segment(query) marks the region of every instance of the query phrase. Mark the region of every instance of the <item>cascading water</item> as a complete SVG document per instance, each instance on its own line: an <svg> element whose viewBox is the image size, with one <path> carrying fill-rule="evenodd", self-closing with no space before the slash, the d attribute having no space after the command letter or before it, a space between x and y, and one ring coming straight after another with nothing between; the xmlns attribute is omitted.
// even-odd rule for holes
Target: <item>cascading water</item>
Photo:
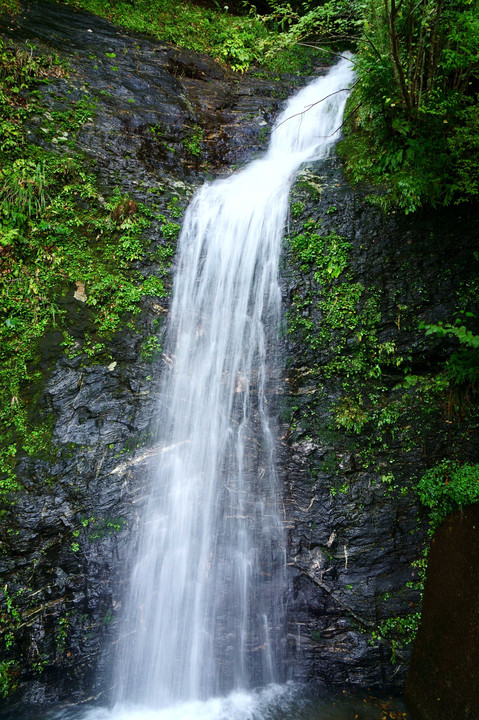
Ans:
<svg viewBox="0 0 479 720"><path fill-rule="evenodd" d="M280 325L279 254L288 208L289 187L302 163L325 156L337 138L353 68L345 58L324 77L320 77L290 100L275 128L267 155L229 178L205 185L195 196L187 212L179 246L178 266L167 343L172 363L163 382L160 421L162 451L142 531L123 622L115 684L117 707L126 702L157 709L283 680L281 648L284 584L285 550L275 460L274 430L270 418L277 368L275 348Z"/></svg>

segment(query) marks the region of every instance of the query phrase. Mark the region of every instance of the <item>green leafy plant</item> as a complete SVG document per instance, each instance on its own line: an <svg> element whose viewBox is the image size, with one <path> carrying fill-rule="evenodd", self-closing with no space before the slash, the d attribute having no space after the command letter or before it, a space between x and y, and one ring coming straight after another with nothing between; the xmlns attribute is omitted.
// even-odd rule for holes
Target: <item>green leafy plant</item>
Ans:
<svg viewBox="0 0 479 720"><path fill-rule="evenodd" d="M429 515L431 534L441 524L450 513L457 509L479 501L479 465L462 464L449 460L443 460L425 473L420 480L417 486L417 491L421 503L429 509Z"/></svg>
<svg viewBox="0 0 479 720"><path fill-rule="evenodd" d="M16 690L18 685L18 669L13 660L2 660L0 663L0 695L5 698Z"/></svg>
<svg viewBox="0 0 479 720"><path fill-rule="evenodd" d="M189 154L190 154L197 158L201 156L202 152L202 144L204 140L204 132L202 128L196 125L188 135L188 136L183 139L183 145Z"/></svg>
<svg viewBox="0 0 479 720"><path fill-rule="evenodd" d="M476 0L465 0L455 3L432 0L403 0L369 0L364 4L365 20L363 33L356 59L357 79L348 104L347 136L340 148L352 181L375 183L379 189L370 199L385 209L398 206L406 212L413 212L426 203L457 203L477 199L479 168L475 153L479 140L479 120L475 87L479 74L479 62L476 51L479 40L479 19Z"/></svg>
<svg viewBox="0 0 479 720"><path fill-rule="evenodd" d="M338 428L344 428L347 432L361 433L364 426L370 419L370 415L366 412L358 401L349 397L343 397L335 410L335 423Z"/></svg>
<svg viewBox="0 0 479 720"><path fill-rule="evenodd" d="M161 342L157 336L151 336L142 342L140 353L142 360L151 360L157 355L161 354L162 350Z"/></svg>
<svg viewBox="0 0 479 720"><path fill-rule="evenodd" d="M175 222L168 220L164 214L159 214L157 217L162 223L160 227L162 234L165 239L169 241L176 240L181 230L181 225ZM170 253L172 252L170 246ZM172 215L175 217L177 215Z"/></svg>
<svg viewBox="0 0 479 720"><path fill-rule="evenodd" d="M0 170L0 201L3 211L3 222L14 222L21 225L24 221L37 215L46 209L49 199L46 189L45 170L43 165L30 159L22 158L14 161L10 167L6 167ZM12 239L18 239L20 230L16 227L17 233L11 238L10 242L4 240L3 244L11 244Z"/></svg>
<svg viewBox="0 0 479 720"><path fill-rule="evenodd" d="M369 643L372 645L385 640L389 643L391 649L390 664L396 664L398 660L397 656L404 646L410 644L415 640L419 626L421 613L419 611L400 617L388 618L379 624L376 629L372 631Z"/></svg>
<svg viewBox="0 0 479 720"><path fill-rule="evenodd" d="M440 337L448 335L453 335L458 339L460 343L474 349L479 349L479 335L475 335L463 325L459 326L441 322L436 323L438 324L432 324L420 323L420 328L426 330L426 335L430 335L434 334ZM474 317L473 313L468 313L469 317Z"/></svg>
<svg viewBox="0 0 479 720"><path fill-rule="evenodd" d="M435 335L439 337L454 336L462 346L452 354L445 364L444 377L452 386L463 386L468 387L475 391L479 385L479 335L476 335L464 325L454 325L440 321L436 324L420 323L419 327L425 331L427 335ZM465 314L470 318L476 317L469 312Z"/></svg>

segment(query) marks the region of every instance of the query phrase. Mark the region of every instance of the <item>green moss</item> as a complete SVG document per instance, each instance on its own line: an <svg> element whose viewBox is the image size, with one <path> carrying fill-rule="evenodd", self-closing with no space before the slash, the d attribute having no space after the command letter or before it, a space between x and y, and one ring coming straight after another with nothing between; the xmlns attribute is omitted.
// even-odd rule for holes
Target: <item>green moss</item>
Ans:
<svg viewBox="0 0 479 720"><path fill-rule="evenodd" d="M126 520L121 517L117 518L107 518L99 519L91 518L89 524L90 530L87 538L91 541L101 539L107 536L111 536L120 532L126 527Z"/></svg>
<svg viewBox="0 0 479 720"><path fill-rule="evenodd" d="M387 367L399 367L403 362L403 358L397 355L394 343L380 341L377 336L377 328L381 320L379 305L380 297L378 291L373 287L366 288L356 280L348 267L351 244L333 230L325 235L319 234L320 224L309 219L303 225L303 231L289 238L294 262L301 273L309 273L308 285L298 285L288 317L288 333L300 337L313 357L317 350L322 352L323 358L317 372L325 377L340 376L345 389L351 388L356 382L379 379ZM347 422L343 413L344 422L338 422L346 428Z"/></svg>
<svg viewBox="0 0 479 720"><path fill-rule="evenodd" d="M202 144L204 140L204 131L200 127L196 125L191 130L188 134L183 140L183 145L189 154L190 154L197 158L201 156L202 152Z"/></svg>

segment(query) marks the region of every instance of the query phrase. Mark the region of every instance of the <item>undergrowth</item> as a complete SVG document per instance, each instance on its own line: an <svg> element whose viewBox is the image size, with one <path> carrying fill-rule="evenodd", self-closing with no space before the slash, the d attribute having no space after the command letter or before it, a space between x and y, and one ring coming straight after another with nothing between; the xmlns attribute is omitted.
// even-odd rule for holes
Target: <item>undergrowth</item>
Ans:
<svg viewBox="0 0 479 720"><path fill-rule="evenodd" d="M363 4L363 31L355 60L357 79L347 107L346 137L340 149L352 182L363 182L377 186L369 199L386 210L399 207L408 214L425 205L477 202L479 190L479 111L478 98L479 64L477 49L479 38L478 0L462 0L452 3L438 3L434 0L406 0L398 4L390 0L369 0Z"/></svg>

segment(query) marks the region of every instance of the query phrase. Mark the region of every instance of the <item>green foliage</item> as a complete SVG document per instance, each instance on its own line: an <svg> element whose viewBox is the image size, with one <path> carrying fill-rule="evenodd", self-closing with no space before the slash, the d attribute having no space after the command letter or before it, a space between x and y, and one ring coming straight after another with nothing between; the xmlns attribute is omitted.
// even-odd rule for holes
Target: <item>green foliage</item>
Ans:
<svg viewBox="0 0 479 720"><path fill-rule="evenodd" d="M213 9L204 4L198 4L190 1L179 3L168 0L139 0L133 4L125 0L118 2L114 0L67 0L70 5L83 8L132 30L149 33L166 42L201 52L206 52L211 56L226 63L233 69L240 72L246 71L251 65L261 63L270 55L272 65L277 64L275 54L278 38L278 32L267 24L252 8L247 16L237 16L222 9ZM291 71L298 62L290 54L285 63ZM301 50L291 54L301 58ZM114 53L106 53L111 57Z"/></svg>
<svg viewBox="0 0 479 720"><path fill-rule="evenodd" d="M444 375L448 382L454 385L468 385L475 389L479 384L479 335L473 334L471 330L467 329L465 325L454 325L440 321L436 324L432 324L420 323L419 327L425 330L427 335L436 335L439 337L452 336L456 337L462 347L451 355L445 366ZM473 313L465 313L469 317L474 318Z"/></svg>
<svg viewBox="0 0 479 720"><path fill-rule="evenodd" d="M173 196L167 204L167 209L170 216L177 219L183 217L183 211L179 204L179 199L177 196Z"/></svg>
<svg viewBox="0 0 479 720"><path fill-rule="evenodd" d="M305 206L303 201L298 201L296 202L291 203L290 211L293 218L297 218L303 211Z"/></svg>
<svg viewBox="0 0 479 720"><path fill-rule="evenodd" d="M151 360L157 355L161 354L162 350L161 342L157 336L151 336L143 341L140 352L141 358L144 360Z"/></svg>
<svg viewBox="0 0 479 720"><path fill-rule="evenodd" d="M36 163L32 159L19 158L10 165L0 170L0 203L2 207L3 215L2 219L6 226L0 237L0 244L7 245L11 244L18 235L11 232L7 236L8 221L18 224L22 223L45 210L50 199L45 190L45 170L41 163ZM10 231L14 229L10 227Z"/></svg>
<svg viewBox="0 0 479 720"><path fill-rule="evenodd" d="M479 17L477 0L450 1L416 0L369 0L365 5L365 23L356 63L358 81L353 90L349 103L349 112L355 116L348 122L348 133L341 150L353 182L369 181L383 189L371 199L385 209L398 205L406 212L412 212L425 203L445 203L477 200L479 177L477 149L479 141L479 121L477 99L477 83L479 79L479 59L477 55L479 40Z"/></svg>
<svg viewBox="0 0 479 720"><path fill-rule="evenodd" d="M92 518L88 520L91 528L88 538L91 541L97 540L120 532L126 527L126 520L120 516L119 518L103 519L98 519ZM87 521L81 521L85 528L86 527L85 522Z"/></svg>
<svg viewBox="0 0 479 720"><path fill-rule="evenodd" d="M372 631L371 636L370 644L373 645L384 640L388 641L391 648L391 655L390 660L391 664L397 664L397 654L404 646L409 644L415 640L417 633L421 616L421 612L417 611L409 614L403 617L394 617L388 618L379 624L376 629Z"/></svg>
<svg viewBox="0 0 479 720"><path fill-rule="evenodd" d="M390 342L380 342L377 337L376 328L380 315L377 296L370 290L366 293L363 284L355 282L348 268L349 242L334 231L322 236L317 223L309 220L303 224L303 231L290 237L290 242L294 258L302 273L312 272L313 283L297 292L288 316L289 333L299 333L312 351L329 347L332 351L328 362L322 364L321 373L327 376L335 374L343 375L349 383L356 377L379 378L384 367L402 364L403 358L396 356L394 344ZM337 426L348 427L356 432L366 421L366 413L356 399L338 407ZM357 313L361 301L362 311Z"/></svg>
<svg viewBox="0 0 479 720"><path fill-rule="evenodd" d="M304 41L313 41L319 45L323 42L335 44L355 33L362 23L362 7L364 3L360 0L329 0L319 3L314 0L307 0L303 2L284 2L284 0L267 0L272 12L264 18L266 22L284 30L282 41L283 46Z"/></svg>
<svg viewBox="0 0 479 720"><path fill-rule="evenodd" d="M70 625L70 620L68 613L64 616L59 618L58 622L58 626L56 634L56 649L57 659L63 656L65 652L68 640L69 631Z"/></svg>
<svg viewBox="0 0 479 720"><path fill-rule="evenodd" d="M202 152L202 145L204 138L204 131L197 124L183 141L183 145L187 151L189 153L195 157L200 157Z"/></svg>
<svg viewBox="0 0 479 720"><path fill-rule="evenodd" d="M321 282L323 273L329 278L336 279L343 271L347 264L347 252L351 245L346 240L333 231L326 236L318 234L316 224L312 221L307 221L304 225L304 232L291 237L291 248L298 261L302 263L302 268L306 271L313 262L318 269L315 275L316 281Z"/></svg>
<svg viewBox="0 0 479 720"><path fill-rule="evenodd" d="M357 434L361 433L364 426L370 419L369 413L364 410L361 404L361 398L358 399L345 396L341 400L336 407L335 412L335 425L339 428L343 428L348 432L353 432Z"/></svg>
<svg viewBox="0 0 479 720"><path fill-rule="evenodd" d="M164 214L159 214L157 217L162 223L160 227L162 235L165 239L169 241L173 241L177 239L181 230L181 224L168 220ZM178 217L174 212L172 217ZM171 246L167 246L170 248L170 254L171 252Z"/></svg>
<svg viewBox="0 0 479 720"><path fill-rule="evenodd" d="M1 697L5 698L16 690L18 683L17 679L18 671L13 660L2 660L0 663L0 693Z"/></svg>
<svg viewBox="0 0 479 720"><path fill-rule="evenodd" d="M0 637L2 637L5 648L7 651L11 649L15 641L15 632L21 624L22 618L16 602L17 598L23 594L24 589L22 588L12 592L6 583L0 594L1 607L0 616ZM15 689L6 682L11 677L11 673L7 671L10 664L4 668L2 684L4 691L9 686L11 690Z"/></svg>
<svg viewBox="0 0 479 720"><path fill-rule="evenodd" d="M240 72L246 71L250 65L256 61L261 61L264 57L268 47L271 48L271 40L266 33L258 35L253 28L247 26L237 26L220 33L218 37L215 50L220 59L224 60L233 70Z"/></svg>
<svg viewBox="0 0 479 720"><path fill-rule="evenodd" d="M20 12L20 7L19 0L0 0L0 14L14 14Z"/></svg>
<svg viewBox="0 0 479 720"><path fill-rule="evenodd" d="M39 80L44 80L53 74L57 75L62 74L61 66L59 66L57 60L51 56L39 56L34 54L35 46L27 43L25 47L13 47L0 39L0 80L4 88L16 94L28 86L32 78ZM15 0L10 5L16 5ZM0 12L3 6L0 3Z"/></svg>
<svg viewBox="0 0 479 720"><path fill-rule="evenodd" d="M454 128L448 140L448 151L454 159L455 167L454 175L449 180L448 196L465 201L476 200L479 195L479 106L476 102L473 106L465 108L459 115L459 124Z"/></svg>
<svg viewBox="0 0 479 720"><path fill-rule="evenodd" d="M475 335L464 326L458 326L449 324L445 324L440 321L436 324L429 324L421 323L419 328L426 330L426 335L436 334L440 337L448 335L456 336L460 343L474 349L479 349L479 335ZM472 317L474 316L469 313Z"/></svg>
<svg viewBox="0 0 479 720"><path fill-rule="evenodd" d="M431 529L431 533L443 522L450 513L457 509L479 501L479 465L460 464L449 460L444 460L427 471L420 480L417 487L420 502L429 509L429 517Z"/></svg>
<svg viewBox="0 0 479 720"><path fill-rule="evenodd" d="M272 12L265 15L259 15L253 3L243 2L244 11L237 15L230 11L227 5L216 4L216 9L207 3L199 3L189 0L178 4L172 0L137 0L133 3L129 0L67 0L68 4L91 12L129 29L150 34L165 42L208 54L238 72L244 72L251 68L261 66L263 72L271 72L275 74L299 72L307 65L311 65L311 59L318 53L297 41L310 36L312 31L317 32L319 27L333 29L344 21L334 19L334 7L345 17L351 15L346 0L330 0L323 11L307 7L308 17L301 21L301 13L290 20L299 25L294 31L290 22L282 19L282 14L291 15L287 2L283 4L285 9L271 8ZM118 53L106 51L105 56L113 60ZM17 0L2 0L8 4L15 4Z"/></svg>

